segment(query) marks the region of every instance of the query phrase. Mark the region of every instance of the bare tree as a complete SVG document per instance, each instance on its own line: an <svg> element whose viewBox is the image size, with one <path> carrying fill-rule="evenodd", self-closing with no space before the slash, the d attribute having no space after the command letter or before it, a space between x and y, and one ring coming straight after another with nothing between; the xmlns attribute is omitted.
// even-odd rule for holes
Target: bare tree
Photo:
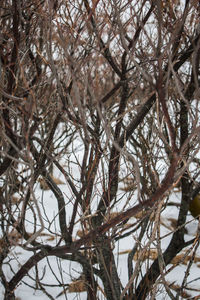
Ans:
<svg viewBox="0 0 200 300"><path fill-rule="evenodd" d="M185 241L185 228L190 200L199 192L199 99L200 95L199 80L200 35L199 26L199 1L157 1L86 0L64 1L60 0L40 1L2 0L0 6L0 85L1 103L0 108L1 128L0 143L1 147L0 170L1 179L0 196L1 229L0 250L0 272L6 300L15 299L14 291L21 282L44 292L49 299L54 299L50 293L45 282L46 268L53 274L55 286L60 287L60 295L65 295L70 291L87 291L87 299L140 299L155 298L160 288L172 299L178 299L187 293L189 272L193 265L198 245L198 231L195 237ZM132 241L127 258L127 283L122 282L115 255L116 245L132 237ZM175 205L177 212L176 224L169 229L170 242L163 250L161 229L164 224L161 218L170 205ZM80 289L71 286L66 278L64 265L66 261L78 263L82 270L78 281L81 285ZM187 255L188 263L181 285L177 287L165 277L185 259ZM28 259L16 267L17 258L13 259L13 249L19 246ZM170 198L176 186L180 187L180 203L171 203ZM48 215L48 196L57 208L56 214ZM58 275L51 265L51 257L57 258ZM63 183L54 176L55 172L61 174ZM44 261L46 265L42 272L38 264ZM11 275L7 276L8 268Z"/></svg>

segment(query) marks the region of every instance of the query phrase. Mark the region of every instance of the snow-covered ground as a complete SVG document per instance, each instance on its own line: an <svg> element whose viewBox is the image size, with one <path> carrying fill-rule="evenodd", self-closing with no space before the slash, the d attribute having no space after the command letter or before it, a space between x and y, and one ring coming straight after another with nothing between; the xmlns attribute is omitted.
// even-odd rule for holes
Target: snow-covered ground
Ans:
<svg viewBox="0 0 200 300"><path fill-rule="evenodd" d="M29 273L18 286L15 292L17 298L23 300L34 300L39 299L43 300L50 299L55 299L62 291L61 287L71 283L72 279L76 279L80 277L82 271L81 267L78 263L65 260L51 256L40 261L35 268L34 266ZM60 231L59 226L57 201L51 190L42 190L39 182L34 187L34 197L38 204L44 227L43 232L37 238L38 242L54 245L58 242ZM127 237L119 240L115 244L114 252L119 276L124 288L128 282L128 270L127 265L128 253L134 247L139 235L140 229ZM19 245L25 241L19 239L16 243L13 240L13 246L7 258L8 264L5 263L3 267L7 280L12 279L14 273L16 273L25 262L33 255L33 251L26 251ZM161 213L160 240L162 252L166 249L169 243L175 228L173 228L173 220L177 220L178 210L177 206L167 206ZM54 167L54 174L55 178L60 180L63 184L59 184L59 187L62 192L66 205L66 213L67 223L69 223L73 209L73 200L71 191L63 175ZM164 271L164 275L171 268L172 270L167 274L165 278L168 282L181 285L185 275L187 265L183 264L179 264L175 267L170 264ZM193 263L187 280L191 281L190 286L197 290L199 286L199 271L200 259L198 263ZM198 222L188 215L186 229L185 240L189 240L193 238L197 232ZM73 167L72 173L75 181L79 179L80 173L79 165L76 163L76 159L82 161L82 150L80 146L75 157L70 157L71 166ZM61 295L57 298L61 300L67 299L69 300L76 299L86 300L87 296L85 292L77 293L69 293ZM33 233L34 217L33 210L29 208L26 214L26 229L28 233ZM119 212L124 208L125 202L127 207L136 203L136 197L134 196L126 203L127 198L123 196L117 206L115 206L115 211ZM179 192L173 191L169 197L168 201L179 204L181 196ZM155 295L157 300L170 299L161 283L160 292ZM97 199L101 194L102 189L101 182L96 182L94 191L95 195L94 199ZM149 228L142 240L141 248L149 243L149 235L153 228ZM78 239L77 231L81 229L78 215L73 233L73 238ZM142 269L143 275L153 260L149 259L143 262ZM148 249L155 250L157 246L156 237L158 233L156 233L155 239L149 244ZM35 278L41 279L38 281L42 283L45 291L40 290L39 282L37 284ZM0 287L0 299L3 299L4 289L2 285ZM106 299L100 289L99 289L99 299ZM139 219L131 218L128 223L137 223ZM124 183L120 182L119 195L123 194L121 190ZM38 218L36 230L40 229L41 225ZM20 210L16 210L14 215L18 216ZM95 211L98 204L92 203ZM191 291L190 294L195 295L199 292ZM200 258L200 250L198 249L197 254ZM102 283L98 281L99 286L102 287ZM79 207L79 213L81 217L81 211ZM137 261L133 261L134 266Z"/></svg>
<svg viewBox="0 0 200 300"><path fill-rule="evenodd" d="M25 300L28 298L29 300L42 299L40 300L50 299L44 292L36 290L36 285L35 278L36 274L45 287L47 293L52 297L51 299L55 299L61 291L61 288L55 285L69 284L72 278L78 278L81 274L81 267L77 263L59 259L55 257L48 257L48 259L44 259L38 263L37 267L32 268L28 275L24 278L22 283L18 286L15 292L18 299ZM40 205L40 210L43 217L45 228L43 232L48 234L38 238L38 241L46 239L50 243L55 244L55 240L49 241L52 235L57 233L59 228L57 214L57 203L51 191L43 191L38 184L35 191L35 195L37 200ZM132 249L139 232L137 232L116 243L114 251L120 277L123 287L128 283L127 265L128 251ZM7 279L11 279L13 275L13 271L15 272L25 263L32 253L24 250L20 246L13 246L8 258L12 269L5 263L4 270ZM170 219L177 219L178 208L169 205L161 214L161 220L167 227L161 225L160 229L161 243L162 250L166 249L172 234L170 229L171 223ZM181 284L184 277L187 265L181 264L175 268L166 276L166 280L174 284ZM199 285L199 267L198 263L193 263L187 281L193 281L189 286L198 289ZM188 223L186 227L188 232L185 236L186 240L190 239L195 236L197 229L198 221L194 220L191 216L188 216ZM79 299L83 300L86 299L86 292L80 293L67 293L67 295L61 295L59 299ZM26 217L27 221L27 231L32 232L32 213L30 209ZM180 193L173 193L170 197L170 202L180 203ZM69 192L69 188L64 184L59 186L63 193L70 201ZM156 295L156 299L169 299L161 286L161 293ZM67 217L70 217L73 207L68 204ZM4 290L1 286L0 293L0 299L3 299ZM146 235L143 240L144 245L149 241ZM77 224L74 234L74 238L78 238L75 231L79 229ZM155 240L149 247L156 248ZM144 272L148 265L145 261L143 267ZM99 291L99 299L104 299L103 295ZM169 270L173 265L169 265L164 271ZM136 218L132 218L129 222L135 222ZM198 249L197 253L200 257L200 252ZM60 178L64 183L64 177ZM52 225L49 227L49 220ZM193 296L196 293L192 292ZM59 176L58 172L56 175Z"/></svg>

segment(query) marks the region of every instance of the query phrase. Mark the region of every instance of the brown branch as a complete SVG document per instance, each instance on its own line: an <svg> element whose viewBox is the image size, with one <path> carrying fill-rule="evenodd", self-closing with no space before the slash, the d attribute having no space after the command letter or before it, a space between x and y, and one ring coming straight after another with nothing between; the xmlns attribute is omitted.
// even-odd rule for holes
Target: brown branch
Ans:
<svg viewBox="0 0 200 300"><path fill-rule="evenodd" d="M61 191L47 172L44 171L42 174L43 175L46 182L50 189L51 189L57 200L58 205L58 209L59 223L62 236L62 237L67 245L68 244L72 241L72 238L67 228L66 217L65 201L63 195Z"/></svg>
<svg viewBox="0 0 200 300"><path fill-rule="evenodd" d="M111 151L109 165L109 172L108 193L106 194L104 200L108 207L110 203L114 198L116 194L118 186L118 169L120 154L118 148L117 150L114 144L113 145ZM122 117L125 110L128 98L128 83L126 82L125 81L122 87L122 94L118 111L118 121L116 125L114 136L114 142L118 142L122 126L123 121L123 117Z"/></svg>
<svg viewBox="0 0 200 300"><path fill-rule="evenodd" d="M130 50L133 48L137 41L141 32L144 27L144 26L148 20L151 15L152 12L155 6L155 4L153 0L151 6L149 9L149 10L144 18L141 23L141 25L139 25L135 32L134 36L132 40L130 40L128 47L129 51ZM127 55L127 51L125 50L122 56L122 64L123 66Z"/></svg>
<svg viewBox="0 0 200 300"><path fill-rule="evenodd" d="M122 86L123 82L124 81L120 81L105 95L100 101L100 103L106 103L113 94Z"/></svg>
<svg viewBox="0 0 200 300"><path fill-rule="evenodd" d="M162 109L164 117L168 127L170 139L171 139L172 150L172 154L175 152L177 152L176 139L175 129L174 128L171 121L166 104L166 101L164 88L163 75L161 67L162 63L161 62L161 56L158 61L159 73L159 77L157 81L158 98L161 104Z"/></svg>
<svg viewBox="0 0 200 300"><path fill-rule="evenodd" d="M100 46L101 50L103 50L103 54L106 59L112 68L119 77L121 77L121 72L114 61L114 59L113 59L109 49L104 43L102 39L100 38L98 34L96 25L94 19L92 15L92 10L89 5L88 0L83 0L88 14L90 17L90 21L92 25L94 31L97 36L98 40L99 38Z"/></svg>

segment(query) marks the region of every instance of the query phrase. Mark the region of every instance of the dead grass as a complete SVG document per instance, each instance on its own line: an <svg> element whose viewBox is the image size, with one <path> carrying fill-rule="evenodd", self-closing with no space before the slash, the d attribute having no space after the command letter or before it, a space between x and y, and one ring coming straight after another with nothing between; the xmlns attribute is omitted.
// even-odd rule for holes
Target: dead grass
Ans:
<svg viewBox="0 0 200 300"><path fill-rule="evenodd" d="M193 259L193 264L194 263L196 263L198 268L200 266L199 262L200 264L200 257L196 255L194 258L194 260L192 256L193 255L189 255L185 256L185 252L184 252L174 257L174 259L170 262L174 265L182 264L186 265L186 264ZM138 250L135 254L133 259L136 261L139 259L142 261L144 261L148 259L153 260L157 259L158 254L157 253L157 249L150 249L150 250L146 252L141 256L140 250L139 252ZM119 255L127 254L131 252L131 250L126 250L119 252Z"/></svg>
<svg viewBox="0 0 200 300"><path fill-rule="evenodd" d="M68 287L68 291L69 293L73 293L78 292L78 293L83 292L87 290L86 286L86 282L83 280L77 280L72 282L71 282Z"/></svg>
<svg viewBox="0 0 200 300"><path fill-rule="evenodd" d="M50 190L50 189L46 182L44 178L39 178L38 180L40 184L40 188L44 190ZM59 185L61 184L65 184L63 181L58 178L57 178L53 176L51 176L51 177L55 184Z"/></svg>

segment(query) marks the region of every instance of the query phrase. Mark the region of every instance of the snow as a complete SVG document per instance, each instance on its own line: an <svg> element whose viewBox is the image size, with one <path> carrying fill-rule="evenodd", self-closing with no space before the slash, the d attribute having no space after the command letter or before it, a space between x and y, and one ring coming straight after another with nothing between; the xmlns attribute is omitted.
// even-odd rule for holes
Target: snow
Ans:
<svg viewBox="0 0 200 300"><path fill-rule="evenodd" d="M36 272L42 283L47 284L45 289L55 300L57 295L61 292L61 288L56 286L65 283L70 283L73 278L78 278L81 274L81 268L78 263L60 259L53 257L48 257L48 259L44 259L38 263L37 267L32 268L28 275L24 278L22 283L20 283L15 292L16 296L22 300L26 300L28 296L30 300L41 299L45 300L50 298L44 292L34 289L36 286L35 278ZM57 212L57 203L51 191L42 191L38 183L35 189L35 196L39 204L40 210L44 223L44 233L49 234L37 238L38 241L45 243L52 235L56 235L57 240L50 241L53 246L59 239L59 228ZM124 287L128 283L127 264L128 253L123 254L119 254L120 252L127 251L132 249L138 236L139 232L136 232L131 235L123 239L116 242L114 251L117 264L118 271L121 281ZM7 259L11 261L12 271L6 263L3 268L7 279L11 279L13 275L13 271L15 272L25 263L32 253L24 250L19 245L12 248ZM172 233L169 227L171 224L169 218L177 219L178 212L178 208L169 205L161 214L161 219L168 227L161 225L160 229L161 241L161 246L164 251L171 240ZM186 266L181 264L175 268L166 276L166 280L172 282L181 284L186 270ZM67 222L69 222L73 207L72 199L70 197L70 188L65 184L59 186L65 198L68 199L67 212ZM188 232L185 239L190 240L195 234L197 230L198 221L194 220L191 216L188 216L186 228ZM199 269L196 264L193 264L188 279L191 281L197 279L191 285L198 288L199 282ZM83 300L87 298L85 292L79 293L66 293L67 296L61 295L58 299L66 299L70 300L75 299L79 299ZM26 226L28 233L33 230L32 226L33 216L32 211L28 210L26 217ZM180 201L180 193L173 193L170 197L169 202L174 202L178 204ZM154 240L149 246L151 249L156 248L156 242ZM143 239L143 247L149 241L146 235ZM142 269L144 274L148 263L144 261ZM76 232L79 228L78 222L74 232L74 238L77 238ZM118 206L119 212L123 207L123 200ZM57 172L54 176L59 176L62 181L66 180ZM0 297L3 298L4 291L2 286L0 293ZM135 218L131 218L128 223L133 223L137 221ZM155 298L158 299L163 299L163 293ZM57 281L52 271L56 273ZM100 291L100 298L104 299ZM196 254L200 255L199 249ZM170 265L167 270L172 266Z"/></svg>
<svg viewBox="0 0 200 300"><path fill-rule="evenodd" d="M15 296L22 300L30 300L41 299L45 300L50 298L43 291L35 289L37 285L35 281L36 274L44 285L46 292L51 295L52 299L56 298L62 290L60 287L64 284L68 284L81 275L81 267L78 263L60 259L55 257L49 257L40 261L36 267L33 267L27 276L23 280L16 289ZM42 190L38 182L34 187L34 196L39 206L40 213L42 217L44 225L43 235L37 236L37 241L54 245L59 241L60 236L59 229L57 200L51 191L47 190ZM124 288L128 282L127 260L128 256L128 251L132 250L139 235L139 230L117 242L116 241L114 251L119 276ZM12 248L6 260L10 262L12 269L5 263L3 269L8 280L10 280L15 272L34 254L30 251L25 251L19 244L24 242L20 239ZM160 239L161 243L161 247L163 251L166 249L171 239L173 230L171 222L171 219L177 219L178 215L178 207L174 206L167 206L161 213ZM59 187L67 204L67 224L69 224L73 208L73 197L70 188L62 174L55 168L54 171L54 176L66 184L60 184ZM186 270L186 265L180 264L166 275L166 279L171 283L181 284ZM71 154L70 158L72 173L75 181L79 179L80 173L79 166L76 160L81 161L82 157L82 148L77 146L78 152L74 158ZM187 234L184 236L186 241L194 237L198 228L198 221L189 216L187 218ZM127 195L123 198L123 192L119 189L118 197L122 197L115 210L119 212L123 210L125 206L134 205L137 201L136 197L132 197L131 201L127 201ZM191 283L192 288L198 288L199 284L199 269L197 265L193 263L188 278L189 281L196 280ZM67 300L78 299L84 300L88 297L85 292L80 293L69 293L61 295L58 299L69 299ZM26 214L26 229L29 233L33 232L34 216L32 211L29 207ZM169 202L180 204L180 193L174 191L169 197ZM149 235L152 228L149 228L142 240L142 247L145 247L149 242ZM96 184L94 194L96 199L101 195L102 187L100 182ZM73 233L74 239L78 239L77 231L81 229L78 218ZM149 263L153 260L145 260L142 266L142 272L144 275ZM157 245L156 238L148 245L148 249L155 249ZM157 294L156 299L163 299L163 293L166 294L161 284L162 294ZM0 299L3 299L4 289L1 284L0 293ZM127 224L132 224L139 221L132 217ZM101 292L99 290L99 299L105 299ZM173 265L168 265L165 271L166 273ZM41 225L38 219L37 231ZM93 205L95 209L97 205L93 199ZM199 248L196 253L200 256ZM82 213L78 207L80 217ZM56 239L50 240L53 235ZM103 286L99 280L98 285ZM20 213L16 210L16 216ZM196 295L195 291L190 293ZM133 261L134 266L137 262ZM120 188L122 187L122 183L120 183ZM140 273L139 278L142 278ZM119 254L125 252L124 254Z"/></svg>

